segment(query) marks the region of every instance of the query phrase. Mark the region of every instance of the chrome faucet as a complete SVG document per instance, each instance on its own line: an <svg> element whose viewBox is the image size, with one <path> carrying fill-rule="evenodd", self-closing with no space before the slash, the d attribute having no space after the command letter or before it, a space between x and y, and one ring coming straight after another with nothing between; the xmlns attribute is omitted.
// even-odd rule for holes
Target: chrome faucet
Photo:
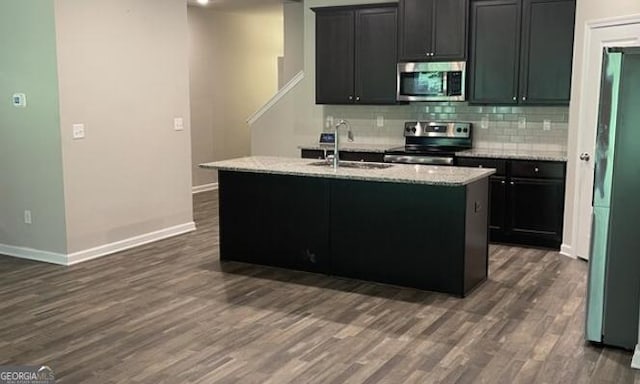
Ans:
<svg viewBox="0 0 640 384"><path fill-rule="evenodd" d="M333 168L336 169L339 167L339 127L343 125L347 127L347 131L348 139L351 143L354 139L353 133L350 124L345 120L341 120L335 125L334 138L334 154L327 156L327 160L332 161Z"/></svg>

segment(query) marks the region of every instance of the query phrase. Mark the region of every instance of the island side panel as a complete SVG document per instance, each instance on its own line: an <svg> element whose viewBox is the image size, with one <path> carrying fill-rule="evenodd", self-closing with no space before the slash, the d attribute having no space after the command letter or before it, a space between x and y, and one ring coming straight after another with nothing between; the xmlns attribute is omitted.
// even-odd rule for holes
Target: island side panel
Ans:
<svg viewBox="0 0 640 384"><path fill-rule="evenodd" d="M329 196L327 179L258 173L227 171L219 171L220 247L220 259L238 261L289 268L308 271L327 273L329 265Z"/></svg>
<svg viewBox="0 0 640 384"><path fill-rule="evenodd" d="M488 271L488 242L489 234L488 232L490 204L489 199L489 178L487 177L467 185L466 190L466 206L465 231L464 284L464 293L467 294L477 286L487 279Z"/></svg>
<svg viewBox="0 0 640 384"><path fill-rule="evenodd" d="M440 186L434 185L334 180L331 184L331 240L332 270L338 275L460 295L464 294L465 221L466 199L465 186Z"/></svg>

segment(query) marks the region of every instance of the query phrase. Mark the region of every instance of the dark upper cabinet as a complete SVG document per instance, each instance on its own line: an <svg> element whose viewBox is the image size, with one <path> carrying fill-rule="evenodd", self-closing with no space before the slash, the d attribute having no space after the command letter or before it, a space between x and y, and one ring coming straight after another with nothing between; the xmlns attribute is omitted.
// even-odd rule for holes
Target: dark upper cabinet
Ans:
<svg viewBox="0 0 640 384"><path fill-rule="evenodd" d="M520 104L565 104L569 102L575 11L575 0L471 0L470 16L469 101L475 103Z"/></svg>
<svg viewBox="0 0 640 384"><path fill-rule="evenodd" d="M524 0L523 6L522 49L520 79L520 102L536 104L557 103L569 104L570 94L575 12L575 0Z"/></svg>
<svg viewBox="0 0 640 384"><path fill-rule="evenodd" d="M520 0L497 0L495 1L475 1L471 3L470 12L470 31L469 98L470 102L495 103L517 103L520 38L519 37L520 15Z"/></svg>
<svg viewBox="0 0 640 384"><path fill-rule="evenodd" d="M399 61L444 61L465 60L467 48L467 20L468 0L399 0Z"/></svg>
<svg viewBox="0 0 640 384"><path fill-rule="evenodd" d="M316 104L396 104L397 24L397 8L394 4L381 6L316 8L316 82Z"/></svg>
<svg viewBox="0 0 640 384"><path fill-rule="evenodd" d="M353 98L354 76L354 65L355 23L353 10L336 10L329 12L316 12L316 103L342 104L351 102Z"/></svg>

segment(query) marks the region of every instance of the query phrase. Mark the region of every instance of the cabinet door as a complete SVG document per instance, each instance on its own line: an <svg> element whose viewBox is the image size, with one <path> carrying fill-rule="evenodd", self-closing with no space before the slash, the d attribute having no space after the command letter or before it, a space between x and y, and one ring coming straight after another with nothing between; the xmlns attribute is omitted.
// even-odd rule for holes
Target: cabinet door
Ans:
<svg viewBox="0 0 640 384"><path fill-rule="evenodd" d="M320 11L316 13L316 104L344 104L351 103L354 98L354 37L355 29L354 10L334 10L330 11Z"/></svg>
<svg viewBox="0 0 640 384"><path fill-rule="evenodd" d="M329 273L329 196L327 179L241 172L219 171L220 244L221 260L230 260L282 267L308 271Z"/></svg>
<svg viewBox="0 0 640 384"><path fill-rule="evenodd" d="M468 0L434 0L434 15L433 44L432 51L434 55L430 58L437 60L447 60L451 61L458 60L465 60L467 48L467 20Z"/></svg>
<svg viewBox="0 0 640 384"><path fill-rule="evenodd" d="M529 239L541 239L540 245L559 246L562 235L562 228L564 196L564 180L544 180L512 178L510 183L511 219L511 235L518 241L525 241ZM530 244L536 244L536 241L530 242Z"/></svg>
<svg viewBox="0 0 640 384"><path fill-rule="evenodd" d="M570 94L575 12L575 0L525 0L523 4L522 53L521 59L520 98L520 103L545 104L569 104Z"/></svg>
<svg viewBox="0 0 640 384"><path fill-rule="evenodd" d="M492 236L505 230L507 197L506 192L506 178L503 176L492 176L490 179L490 189L491 187L490 198L491 203L490 212L490 228Z"/></svg>
<svg viewBox="0 0 640 384"><path fill-rule="evenodd" d="M366 104L393 104L396 100L396 74L397 52L397 8L392 6L387 8L379 8L365 9L356 11L355 75L355 102Z"/></svg>
<svg viewBox="0 0 640 384"><path fill-rule="evenodd" d="M471 38L469 82L469 101L477 103L488 103L517 104L518 86L520 39L520 0L508 0L486 1L476 0L471 3L471 21L470 30Z"/></svg>
<svg viewBox="0 0 640 384"><path fill-rule="evenodd" d="M400 0L399 3L399 61L422 61L429 60L432 50L434 14L434 0Z"/></svg>

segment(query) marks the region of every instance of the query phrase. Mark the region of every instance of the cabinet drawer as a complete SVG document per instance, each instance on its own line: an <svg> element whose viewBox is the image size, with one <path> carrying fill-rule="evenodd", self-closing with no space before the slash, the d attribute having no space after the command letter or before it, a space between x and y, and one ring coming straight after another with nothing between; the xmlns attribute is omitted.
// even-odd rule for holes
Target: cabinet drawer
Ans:
<svg viewBox="0 0 640 384"><path fill-rule="evenodd" d="M457 165L460 166L470 167L489 168L496 168L496 176L504 176L506 173L506 161L501 159L475 158L462 158L458 157L457 160Z"/></svg>
<svg viewBox="0 0 640 384"><path fill-rule="evenodd" d="M375 162L384 162L384 153L370 152L343 151L340 151L339 156L341 160L350 161Z"/></svg>
<svg viewBox="0 0 640 384"><path fill-rule="evenodd" d="M312 159L324 159L325 157L325 150L319 149L302 149L301 152L301 158ZM329 152L333 154L333 151Z"/></svg>
<svg viewBox="0 0 640 384"><path fill-rule="evenodd" d="M511 175L514 177L537 178L545 178L564 179L565 175L565 163L561 162L528 161L514 160L511 165Z"/></svg>

